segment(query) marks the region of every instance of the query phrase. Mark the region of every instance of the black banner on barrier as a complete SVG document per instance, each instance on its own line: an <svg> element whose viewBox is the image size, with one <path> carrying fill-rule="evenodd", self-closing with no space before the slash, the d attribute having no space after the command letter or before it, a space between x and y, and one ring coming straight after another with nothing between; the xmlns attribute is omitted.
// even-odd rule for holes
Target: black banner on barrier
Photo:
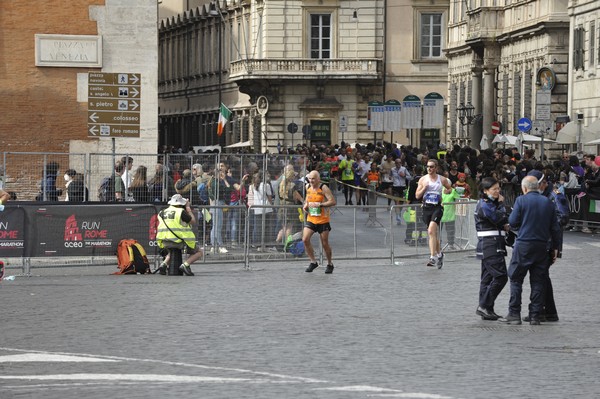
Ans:
<svg viewBox="0 0 600 399"><path fill-rule="evenodd" d="M25 211L23 208L6 206L3 212L0 212L0 257L22 257L24 254L25 230Z"/></svg>
<svg viewBox="0 0 600 399"><path fill-rule="evenodd" d="M119 205L53 206L49 206L32 208L30 212L31 228L27 238L31 240L27 250L27 256L31 257L64 256L109 256L115 254L118 242L125 238L132 238L141 243L149 254L154 253L157 223L156 210L153 205L135 205L129 206Z"/></svg>

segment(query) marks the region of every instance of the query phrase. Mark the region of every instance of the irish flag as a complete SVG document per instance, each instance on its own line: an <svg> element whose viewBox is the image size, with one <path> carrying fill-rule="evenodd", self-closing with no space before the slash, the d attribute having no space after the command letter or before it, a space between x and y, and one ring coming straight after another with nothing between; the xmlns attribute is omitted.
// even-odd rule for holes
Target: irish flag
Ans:
<svg viewBox="0 0 600 399"><path fill-rule="evenodd" d="M590 200L589 212L592 213L600 213L600 200Z"/></svg>
<svg viewBox="0 0 600 399"><path fill-rule="evenodd" d="M220 105L220 111L218 123L217 132L218 136L221 136L225 128L225 126L229 119L231 115L231 111L222 103Z"/></svg>

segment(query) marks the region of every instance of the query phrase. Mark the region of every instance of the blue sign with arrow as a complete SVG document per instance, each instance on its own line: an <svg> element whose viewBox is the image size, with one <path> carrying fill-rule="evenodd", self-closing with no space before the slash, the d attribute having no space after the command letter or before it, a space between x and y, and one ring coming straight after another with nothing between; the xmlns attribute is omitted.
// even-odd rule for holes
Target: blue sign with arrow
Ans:
<svg viewBox="0 0 600 399"><path fill-rule="evenodd" d="M532 127L532 121L528 118L522 117L524 118L519 119L519 120L517 125L520 132L526 133L530 131Z"/></svg>

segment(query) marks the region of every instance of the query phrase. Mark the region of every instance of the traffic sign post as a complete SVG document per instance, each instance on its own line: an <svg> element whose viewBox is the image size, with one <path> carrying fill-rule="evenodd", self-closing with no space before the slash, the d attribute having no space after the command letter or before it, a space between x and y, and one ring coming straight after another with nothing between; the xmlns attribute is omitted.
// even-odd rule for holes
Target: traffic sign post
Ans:
<svg viewBox="0 0 600 399"><path fill-rule="evenodd" d="M293 136L298 130L298 126L296 123L292 122L287 126L287 130L291 135L292 133L292 149L294 146L294 140Z"/></svg>
<svg viewBox="0 0 600 399"><path fill-rule="evenodd" d="M141 105L140 96L141 86L140 88L141 75L129 73L113 73L92 72L88 74L88 137L140 137L140 111Z"/></svg>
<svg viewBox="0 0 600 399"><path fill-rule="evenodd" d="M340 141L345 141L344 138L344 133L348 131L347 130L348 120L346 115L341 115L340 118L339 125L339 129L342 134L342 140Z"/></svg>

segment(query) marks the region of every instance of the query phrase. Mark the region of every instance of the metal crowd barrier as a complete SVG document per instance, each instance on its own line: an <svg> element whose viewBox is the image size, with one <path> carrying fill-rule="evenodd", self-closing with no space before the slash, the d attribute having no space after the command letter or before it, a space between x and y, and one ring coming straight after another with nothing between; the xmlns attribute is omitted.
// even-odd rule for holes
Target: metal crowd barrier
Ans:
<svg viewBox="0 0 600 399"><path fill-rule="evenodd" d="M166 205L140 204L77 204L61 203L49 204L17 202L9 203L0 215L0 258L11 267L21 267L23 274L29 274L36 268L116 265L116 246L121 239L134 238L143 245L155 267L160 260L156 239L157 213ZM194 207L198 220L196 231L198 244L206 254L199 263L238 263L249 270L253 262L266 261L283 262L308 260L303 251L297 252L302 235L302 214L298 205L236 206L221 205ZM427 239L420 221L405 217L406 213L417 213L421 205L386 205L359 206L332 207L330 240L335 264L341 266L348 260L365 258L388 259L392 265L398 258L428 255ZM467 251L475 248L476 234L473 221L474 201L453 204L457 207L454 224L453 247L448 246L448 225L442 224L442 245L446 251ZM312 243L319 258L323 261L323 254L318 234L314 234Z"/></svg>

